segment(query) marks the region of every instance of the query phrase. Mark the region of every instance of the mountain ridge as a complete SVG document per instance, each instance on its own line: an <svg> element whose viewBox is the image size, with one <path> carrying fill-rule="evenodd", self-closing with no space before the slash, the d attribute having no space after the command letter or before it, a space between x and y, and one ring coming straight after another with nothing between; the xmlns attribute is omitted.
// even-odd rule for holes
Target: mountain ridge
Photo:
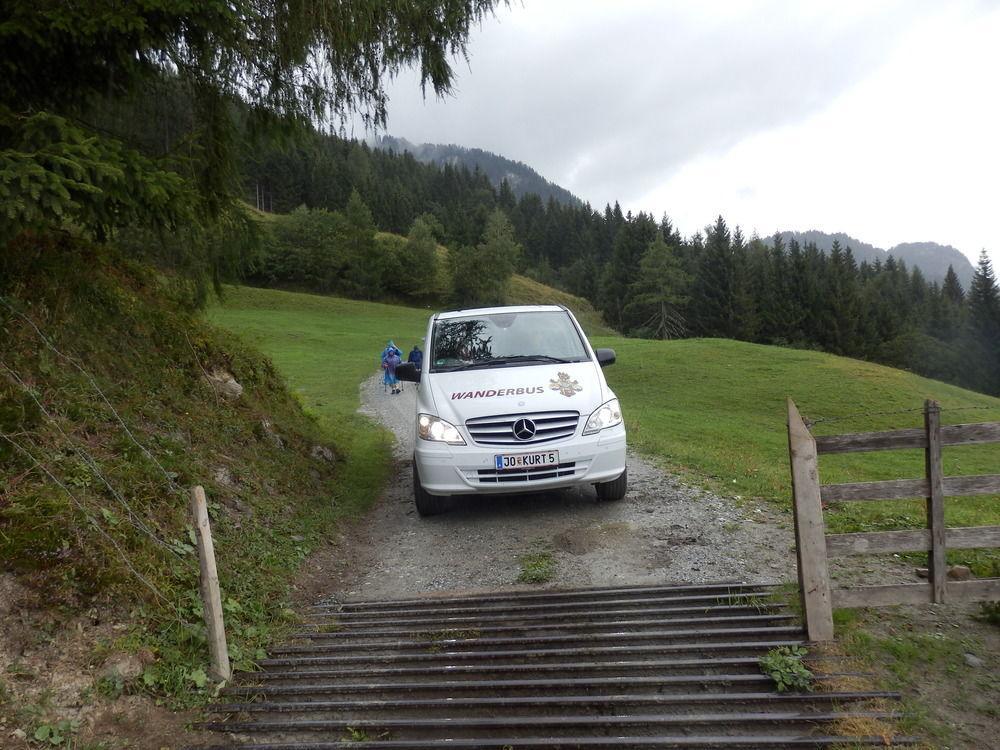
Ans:
<svg viewBox="0 0 1000 750"><path fill-rule="evenodd" d="M891 256L906 263L909 268L917 267L931 281L943 281L950 264L963 286L967 290L975 272L972 262L955 247L931 241L898 243L887 250L862 241L843 232L828 233L817 230L793 231L787 230L778 232L785 244L793 238L801 244L815 243L818 249L829 253L834 241L840 242L841 247L850 247L857 262L867 261L871 264L877 260L883 263ZM773 238L765 240L771 242Z"/></svg>
<svg viewBox="0 0 1000 750"><path fill-rule="evenodd" d="M585 202L559 185L545 178L527 164L478 148L470 148L452 144L414 143L406 139L385 134L371 138L368 143L374 148L399 154L409 152L417 161L439 165L460 165L472 170L479 168L498 189L503 180L507 181L516 198L533 193L538 195L545 201L552 199L564 205L582 206ZM942 282L951 264L963 287L967 290L975 271L972 262L955 247L931 241L899 243L886 249L862 241L844 232L827 232L812 229L801 231L784 230L778 233L786 243L793 238L802 244L813 243L821 250L828 253L836 240L843 247L850 247L857 262L885 262L890 255L904 262L911 268L918 267L929 281Z"/></svg>
<svg viewBox="0 0 1000 750"><path fill-rule="evenodd" d="M581 206L585 203L568 190L545 178L527 164L478 148L470 148L452 144L414 143L406 139L382 134L371 139L370 144L375 148L400 154L408 152L418 161L440 165L462 165L472 170L478 167L490 180L494 187L499 188L502 181L506 180L517 199L527 194L538 194L544 202L551 198L564 205Z"/></svg>

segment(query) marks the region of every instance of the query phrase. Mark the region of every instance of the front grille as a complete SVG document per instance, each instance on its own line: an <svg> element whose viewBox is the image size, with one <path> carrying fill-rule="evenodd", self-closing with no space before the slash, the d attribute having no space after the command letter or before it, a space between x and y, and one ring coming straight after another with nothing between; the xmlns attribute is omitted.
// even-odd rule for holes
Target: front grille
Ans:
<svg viewBox="0 0 1000 750"><path fill-rule="evenodd" d="M576 462L568 462L555 465L543 466L524 469L508 469L504 470L488 469L480 469L477 473L477 478L480 483L493 483L526 482L548 479L567 476L572 476L575 472Z"/></svg>
<svg viewBox="0 0 1000 750"><path fill-rule="evenodd" d="M572 436L576 431L580 416L576 411L551 411L547 412L512 414L474 418L466 421L466 426L473 441L481 445L531 445L549 442ZM515 437L513 430L514 423L523 419L531 420L535 426L535 436L523 441Z"/></svg>

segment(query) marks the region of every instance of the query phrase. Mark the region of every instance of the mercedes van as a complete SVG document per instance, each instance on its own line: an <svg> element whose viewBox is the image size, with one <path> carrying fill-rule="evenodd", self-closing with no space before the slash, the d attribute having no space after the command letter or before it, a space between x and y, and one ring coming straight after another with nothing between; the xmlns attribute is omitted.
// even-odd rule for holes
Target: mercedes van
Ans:
<svg viewBox="0 0 1000 750"><path fill-rule="evenodd" d="M417 383L413 469L414 500L421 516L444 512L450 505L449 496L533 492L594 484L599 499L620 500L627 491L626 439L620 404L606 382L602 369L616 361L613 349L593 349L573 314L563 306L539 305L456 310L436 314L429 320L422 371L409 363L397 367L399 379Z"/></svg>

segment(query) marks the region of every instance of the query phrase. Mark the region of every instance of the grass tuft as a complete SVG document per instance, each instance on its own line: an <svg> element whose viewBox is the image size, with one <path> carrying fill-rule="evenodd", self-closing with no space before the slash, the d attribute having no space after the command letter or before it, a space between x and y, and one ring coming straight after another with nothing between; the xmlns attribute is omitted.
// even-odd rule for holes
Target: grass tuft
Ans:
<svg viewBox="0 0 1000 750"><path fill-rule="evenodd" d="M520 572L517 579L519 583L538 584L549 582L555 575L555 562L551 552L542 551L523 555L520 559Z"/></svg>

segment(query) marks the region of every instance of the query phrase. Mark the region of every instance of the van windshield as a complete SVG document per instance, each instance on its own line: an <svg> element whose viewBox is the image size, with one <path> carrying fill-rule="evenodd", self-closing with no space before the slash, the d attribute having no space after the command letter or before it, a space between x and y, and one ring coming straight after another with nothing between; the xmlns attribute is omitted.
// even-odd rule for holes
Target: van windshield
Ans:
<svg viewBox="0 0 1000 750"><path fill-rule="evenodd" d="M588 354L581 337L568 314L562 311L536 311L532 312L505 312L441 320L435 323L432 335L431 372L441 372L467 369L587 361Z"/></svg>

